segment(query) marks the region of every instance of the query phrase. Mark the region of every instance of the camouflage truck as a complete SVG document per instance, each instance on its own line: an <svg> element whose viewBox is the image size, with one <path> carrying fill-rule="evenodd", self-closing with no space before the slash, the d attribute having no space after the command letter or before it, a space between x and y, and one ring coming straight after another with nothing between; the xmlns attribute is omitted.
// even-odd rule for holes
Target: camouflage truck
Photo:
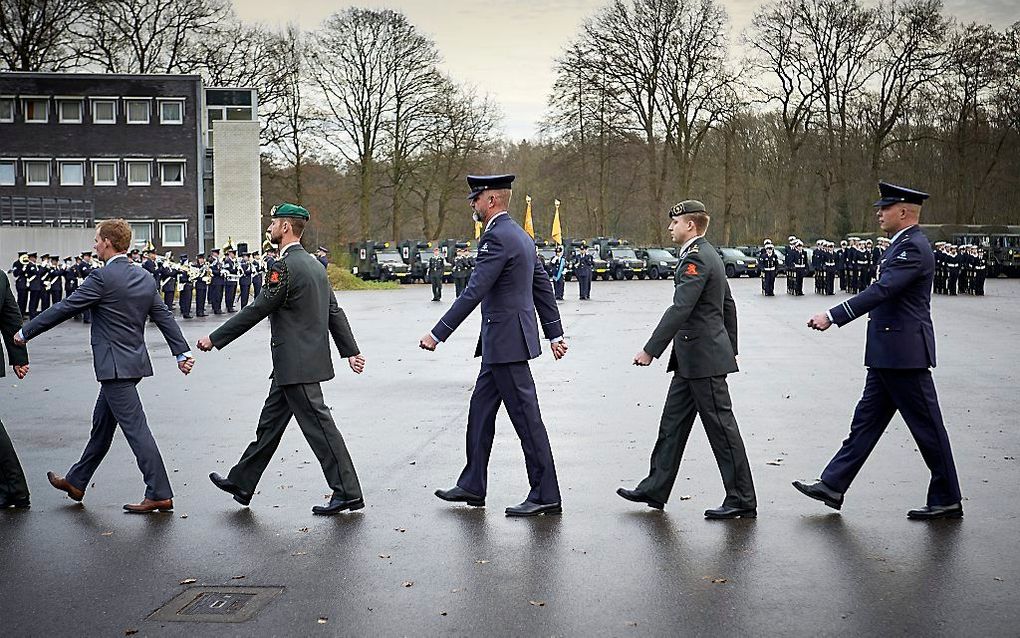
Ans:
<svg viewBox="0 0 1020 638"><path fill-rule="evenodd" d="M350 245L351 269L352 273L365 280L386 281L395 280L405 283L410 279L410 268L404 261L395 244L389 242L365 241Z"/></svg>

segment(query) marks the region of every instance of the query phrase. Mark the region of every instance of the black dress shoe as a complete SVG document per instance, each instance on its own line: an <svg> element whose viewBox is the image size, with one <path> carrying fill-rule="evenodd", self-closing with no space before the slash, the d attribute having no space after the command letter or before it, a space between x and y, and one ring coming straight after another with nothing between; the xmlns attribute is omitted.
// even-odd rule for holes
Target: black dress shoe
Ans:
<svg viewBox="0 0 1020 638"><path fill-rule="evenodd" d="M756 508L744 508L730 507L723 505L718 508L705 510L704 515L706 519L728 519L751 518L756 518L757 515Z"/></svg>
<svg viewBox="0 0 1020 638"><path fill-rule="evenodd" d="M252 498L252 494L243 490L226 478L214 472L209 475L210 480L220 489L233 495L234 500L243 505L248 506Z"/></svg>
<svg viewBox="0 0 1020 638"><path fill-rule="evenodd" d="M630 501L644 503L653 508L661 510L664 508L664 503L655 500L643 493L637 490L629 490L621 487L617 489L616 493L623 498Z"/></svg>
<svg viewBox="0 0 1020 638"><path fill-rule="evenodd" d="M28 509L31 507L30 503L30 499L28 497L21 499L16 499L0 498L0 509L14 508L17 509Z"/></svg>
<svg viewBox="0 0 1020 638"><path fill-rule="evenodd" d="M354 511L364 508L364 502L363 498L350 499L346 500L336 496L333 496L329 503L325 506L317 505L312 507L312 513L316 515L335 515L347 510Z"/></svg>
<svg viewBox="0 0 1020 638"><path fill-rule="evenodd" d="M944 518L963 518L963 510L961 502L944 506L925 506L921 508L908 511L907 516L909 519L920 520L930 520Z"/></svg>
<svg viewBox="0 0 1020 638"><path fill-rule="evenodd" d="M561 514L562 510L561 503L541 504L527 500L516 506L507 507L505 511L506 516L517 517L522 517L535 516L549 514Z"/></svg>
<svg viewBox="0 0 1020 638"><path fill-rule="evenodd" d="M792 484L798 491L812 498L823 502L828 506L840 511L843 501L843 494L833 490L822 481L819 481L813 484L806 484L795 480Z"/></svg>
<svg viewBox="0 0 1020 638"><path fill-rule="evenodd" d="M437 489L434 495L443 500L453 502L464 502L469 505L475 507L480 507L485 506L485 501L484 497L479 496L456 486L448 490Z"/></svg>

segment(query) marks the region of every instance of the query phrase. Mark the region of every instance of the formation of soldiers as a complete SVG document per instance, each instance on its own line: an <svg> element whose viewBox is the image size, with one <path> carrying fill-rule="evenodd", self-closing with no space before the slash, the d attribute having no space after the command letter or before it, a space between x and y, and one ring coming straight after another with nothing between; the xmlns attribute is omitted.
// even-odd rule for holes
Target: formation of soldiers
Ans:
<svg viewBox="0 0 1020 638"><path fill-rule="evenodd" d="M131 261L151 274L166 305L172 312L178 310L183 318L207 317L207 306L216 315L233 312L248 305L261 291L265 275L276 260L275 250L270 248L263 253L238 252L230 244L222 249L215 248L207 255L199 253L193 263L187 255L175 256L171 251L161 256L150 246L145 250L134 249L128 254ZM76 290L92 271L104 264L89 251L61 260L60 256L21 251L9 271L15 287L18 305L23 317L31 319ZM85 323L91 323L91 314L87 311L79 318ZM319 261L325 264L327 258L320 256Z"/></svg>
<svg viewBox="0 0 1020 638"><path fill-rule="evenodd" d="M985 249L973 244L955 245L948 242L935 242L935 264L934 293L952 296L963 294L983 296L987 269Z"/></svg>

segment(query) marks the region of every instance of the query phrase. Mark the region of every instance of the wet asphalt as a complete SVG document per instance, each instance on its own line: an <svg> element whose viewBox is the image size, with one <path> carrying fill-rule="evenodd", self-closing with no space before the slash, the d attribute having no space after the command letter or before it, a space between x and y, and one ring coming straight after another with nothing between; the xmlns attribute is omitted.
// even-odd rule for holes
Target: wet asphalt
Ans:
<svg viewBox="0 0 1020 638"><path fill-rule="evenodd" d="M120 433L80 506L47 485L45 473L65 473L84 447L98 385L93 377L87 327L71 322L30 342L31 374L26 380L0 379L0 411L30 480L32 510L0 512L0 631L6 636L235 636L571 635L1016 636L1020 625L1020 461L1020 328L1020 280L989 281L986 296L934 299L939 366L934 373L965 496L963 521L907 521L905 511L924 504L928 473L902 420L897 416L837 512L794 491L791 480L816 478L843 438L863 383L864 320L820 334L804 327L808 317L846 298L787 297L761 298L757 279L732 281L740 319L740 373L729 377L734 410L744 436L758 493L759 519L706 522L701 513L723 500L721 481L703 431L696 423L672 497L662 513L621 499L613 491L643 478L669 380L663 360L640 370L630 364L672 297L671 281L595 282L591 301L578 302L575 282L561 306L570 351L556 363L547 350L532 365L563 491L564 515L510 520L502 508L522 501L528 490L520 444L504 412L500 415L490 469L488 508L476 509L441 502L432 491L452 486L462 466L467 402L479 364L471 357L477 336L477 313L433 354L416 347L453 298L453 286L446 286L443 303L431 303L429 286L407 286L395 291L339 293L369 366L357 377L335 353L336 379L323 385L325 396L352 453L365 493L366 509L332 518L312 517L310 507L325 500L328 489L313 455L293 422L249 509L241 507L207 480L209 471L227 472L251 438L270 380L269 326L265 321L221 353L200 354L193 375L181 376L155 327L147 332L156 374L139 388L176 493L174 514L127 516L120 505L142 498L141 476ZM238 624L156 622L146 617L186 588L190 578L198 585L285 587L254 619ZM191 344L220 324L222 316L181 322Z"/></svg>

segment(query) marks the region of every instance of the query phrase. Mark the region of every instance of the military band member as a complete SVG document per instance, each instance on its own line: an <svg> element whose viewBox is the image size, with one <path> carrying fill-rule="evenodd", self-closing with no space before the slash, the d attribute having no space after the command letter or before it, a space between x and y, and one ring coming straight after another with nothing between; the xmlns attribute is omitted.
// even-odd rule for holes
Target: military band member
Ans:
<svg viewBox="0 0 1020 638"><path fill-rule="evenodd" d="M824 282L823 291L824 295L834 295L835 291L835 282L838 270L838 259L835 250L835 246L834 242L826 241L823 253L822 266Z"/></svg>
<svg viewBox="0 0 1020 638"><path fill-rule="evenodd" d="M158 287L160 282L159 269L157 263L156 264L157 252L151 248L145 250L144 259L141 263L142 268L151 274Z"/></svg>
<svg viewBox="0 0 1020 638"><path fill-rule="evenodd" d="M859 290L863 290L869 286L873 278L872 271L873 266L872 262L873 258L872 245L871 240L864 240L858 254L858 286Z"/></svg>
<svg viewBox="0 0 1020 638"><path fill-rule="evenodd" d="M439 342L445 342L473 311L481 303L482 325L475 356L481 356L481 364L470 402L466 440L468 460L454 488L435 491L437 497L447 501L464 502L471 506L484 506L487 492L487 470L499 407L504 404L520 439L526 462L530 491L523 503L505 509L506 516L531 516L562 513L561 497L548 434L542 419L529 360L540 356L538 315L555 359L559 360L567 351L558 309L550 281L536 253L534 241L508 214L513 175L468 177L473 220L485 226L480 238L476 267L467 288L433 328L420 339L419 347L434 352Z"/></svg>
<svg viewBox="0 0 1020 638"><path fill-rule="evenodd" d="M316 252L316 258L322 265L325 269L328 265L329 261L329 250L323 246L319 246Z"/></svg>
<svg viewBox="0 0 1020 638"><path fill-rule="evenodd" d="M212 277L208 292L209 300L215 315L224 314L222 309L225 287L225 276L223 268L223 264L220 259L220 249L214 248L210 251L209 266Z"/></svg>
<svg viewBox="0 0 1020 638"><path fill-rule="evenodd" d="M211 268L206 262L205 253L199 253L196 257L196 267L200 273L195 281L195 289L196 317L206 317L207 313L205 312L209 285L212 280Z"/></svg>
<svg viewBox="0 0 1020 638"><path fill-rule="evenodd" d="M578 278L579 292L579 300L590 300L590 294L593 276L594 276L594 258L588 251L588 247L586 242L582 241L579 249L579 253L574 256L573 273Z"/></svg>
<svg viewBox="0 0 1020 638"><path fill-rule="evenodd" d="M226 310L229 314L235 312L235 302L237 298L240 271L237 260L236 251L232 248L227 248L225 257L223 261L224 287L224 295Z"/></svg>
<svg viewBox="0 0 1020 638"><path fill-rule="evenodd" d="M948 245L948 253L945 262L948 275L947 279L946 294L953 296L957 296L957 289L960 267L959 259L955 245Z"/></svg>
<svg viewBox="0 0 1020 638"><path fill-rule="evenodd" d="M848 244L847 240L841 240L839 249L836 251L837 259L837 272L839 279L839 290L844 293L847 290L848 282L848 277L846 264L847 250Z"/></svg>
<svg viewBox="0 0 1020 638"><path fill-rule="evenodd" d="M177 271L177 281L180 292L179 300L182 317L188 319L192 318L191 312L195 278L191 271L191 267L187 253L180 256L180 265Z"/></svg>
<svg viewBox="0 0 1020 638"><path fill-rule="evenodd" d="M156 273L157 275L158 287L162 295L163 300L168 310L172 313L174 308L174 302L177 285L177 272L173 267L172 260L173 258L172 253L168 253L162 262L158 264Z"/></svg>
<svg viewBox="0 0 1020 638"><path fill-rule="evenodd" d="M794 278L793 294L796 296L803 296L803 280L807 273L808 265L808 257L801 240L797 239L793 251L793 264Z"/></svg>
<svg viewBox="0 0 1020 638"><path fill-rule="evenodd" d="M40 295L40 303L39 308L40 312L44 311L50 307L52 279L52 269L50 265L50 255L44 252L40 257L38 264L39 279L42 285Z"/></svg>
<svg viewBox="0 0 1020 638"><path fill-rule="evenodd" d="M457 244L457 255L454 261L452 273L455 285L455 297L459 297L466 286L471 273L470 257L467 251L467 245Z"/></svg>
<svg viewBox="0 0 1020 638"><path fill-rule="evenodd" d="M80 263L80 256L77 256L74 263L70 257L65 258L62 271L64 282L63 282L65 294L68 296L74 292L77 287L77 264Z"/></svg>
<svg viewBox="0 0 1020 638"><path fill-rule="evenodd" d="M778 270L779 259L775 251L771 239L766 238L763 243L763 247L758 256L758 264L761 270L762 286L762 294L765 296L775 296L774 288Z"/></svg>
<svg viewBox="0 0 1020 638"><path fill-rule="evenodd" d="M705 237L710 220L703 203L688 199L669 210L671 239L680 246L673 299L644 347L634 358L634 365L647 366L672 346L667 371L673 374L660 420L658 437L651 455L649 474L634 489L618 488L620 497L662 510L674 486L683 453L696 417L700 417L724 482L725 496L722 506L703 512L708 519L756 518L756 496L749 464L735 417L726 380L728 374L737 372L737 315L721 257Z"/></svg>
<svg viewBox="0 0 1020 638"><path fill-rule="evenodd" d="M26 280L28 292L28 305L27 314L31 320L39 314L39 309L41 301L42 285L41 277L42 271L38 263L38 252L28 252L29 263L25 266Z"/></svg>
<svg viewBox="0 0 1020 638"><path fill-rule="evenodd" d="M254 267L247 252L243 252L240 256L240 261L237 267L239 272L239 278L238 282L239 292L239 307L243 308L248 305L250 297L254 270Z"/></svg>
<svg viewBox="0 0 1020 638"><path fill-rule="evenodd" d="M786 290L788 295L795 295L796 283L795 285L796 275L796 270L795 266L796 260L796 244L799 240L794 236L788 237L788 244L784 258L784 262L786 277Z"/></svg>
<svg viewBox="0 0 1020 638"><path fill-rule="evenodd" d="M60 261L60 257L56 255L50 255L50 273L49 278L50 284L49 288L50 298L50 305L55 304L62 300L63 296L64 276L64 269Z"/></svg>
<svg viewBox="0 0 1020 638"><path fill-rule="evenodd" d="M950 443L942 417L930 369L936 365L935 336L930 309L930 300L935 260L928 240L918 227L922 203L929 197L926 193L880 182L881 199L875 203L880 228L893 236L877 282L859 294L809 320L808 327L822 331L834 324L842 326L868 313L865 365L868 369L863 395L857 405L848 437L822 473L821 480L812 484L793 482L799 491L835 509L841 509L845 494L897 411L903 418L931 475L925 506L906 513L912 519L959 518L963 516L960 489Z"/></svg>
<svg viewBox="0 0 1020 638"><path fill-rule="evenodd" d="M970 294L969 281L972 266L971 262L970 245L965 244L959 247L958 262L959 262L958 291L961 294Z"/></svg>
<svg viewBox="0 0 1020 638"><path fill-rule="evenodd" d="M81 254L82 261L77 268L77 283L76 287L81 287L89 275L98 265L93 262L91 251L86 251ZM83 324L91 324L92 312L91 308L84 308L80 314Z"/></svg>
<svg viewBox="0 0 1020 638"><path fill-rule="evenodd" d="M16 295L16 302L22 317L27 317L29 294L27 280L28 279L27 268L29 262L28 252L24 251L18 251L18 258L14 263L10 271L13 279Z"/></svg>
<svg viewBox="0 0 1020 638"><path fill-rule="evenodd" d="M987 264L984 248L975 248L974 272L972 281L973 281L972 291L975 296L984 296L984 289L987 272Z"/></svg>
<svg viewBox="0 0 1020 638"><path fill-rule="evenodd" d="M361 374L365 364L345 314L338 304L325 271L319 262L302 248L300 239L309 217L307 209L291 204L282 204L272 209L270 231L273 241L281 246L281 257L269 272L262 294L252 303L197 344L204 351L224 348L266 318L270 319L273 368L269 392L262 411L254 440L225 478L214 472L209 478L217 487L231 494L238 503L248 505L267 466L272 459L289 422L294 417L319 462L332 494L329 504L313 506L312 513L319 515L332 515L364 508L364 500L356 471L344 441L324 400L321 383L335 377L330 354L330 337L355 373Z"/></svg>
<svg viewBox="0 0 1020 638"><path fill-rule="evenodd" d="M442 293L443 277L445 266L445 261L440 254L440 249L437 247L433 249L433 255L429 260L427 267L427 275L432 285L433 301L441 301Z"/></svg>
<svg viewBox="0 0 1020 638"><path fill-rule="evenodd" d="M814 273L814 289L815 293L820 295L825 294L824 259L824 253L826 242L824 239L817 240L813 251L811 255L811 267Z"/></svg>
<svg viewBox="0 0 1020 638"><path fill-rule="evenodd" d="M254 297L258 297L262 289L265 271L264 266L265 261L259 253L254 253L251 260L252 266L252 285Z"/></svg>

